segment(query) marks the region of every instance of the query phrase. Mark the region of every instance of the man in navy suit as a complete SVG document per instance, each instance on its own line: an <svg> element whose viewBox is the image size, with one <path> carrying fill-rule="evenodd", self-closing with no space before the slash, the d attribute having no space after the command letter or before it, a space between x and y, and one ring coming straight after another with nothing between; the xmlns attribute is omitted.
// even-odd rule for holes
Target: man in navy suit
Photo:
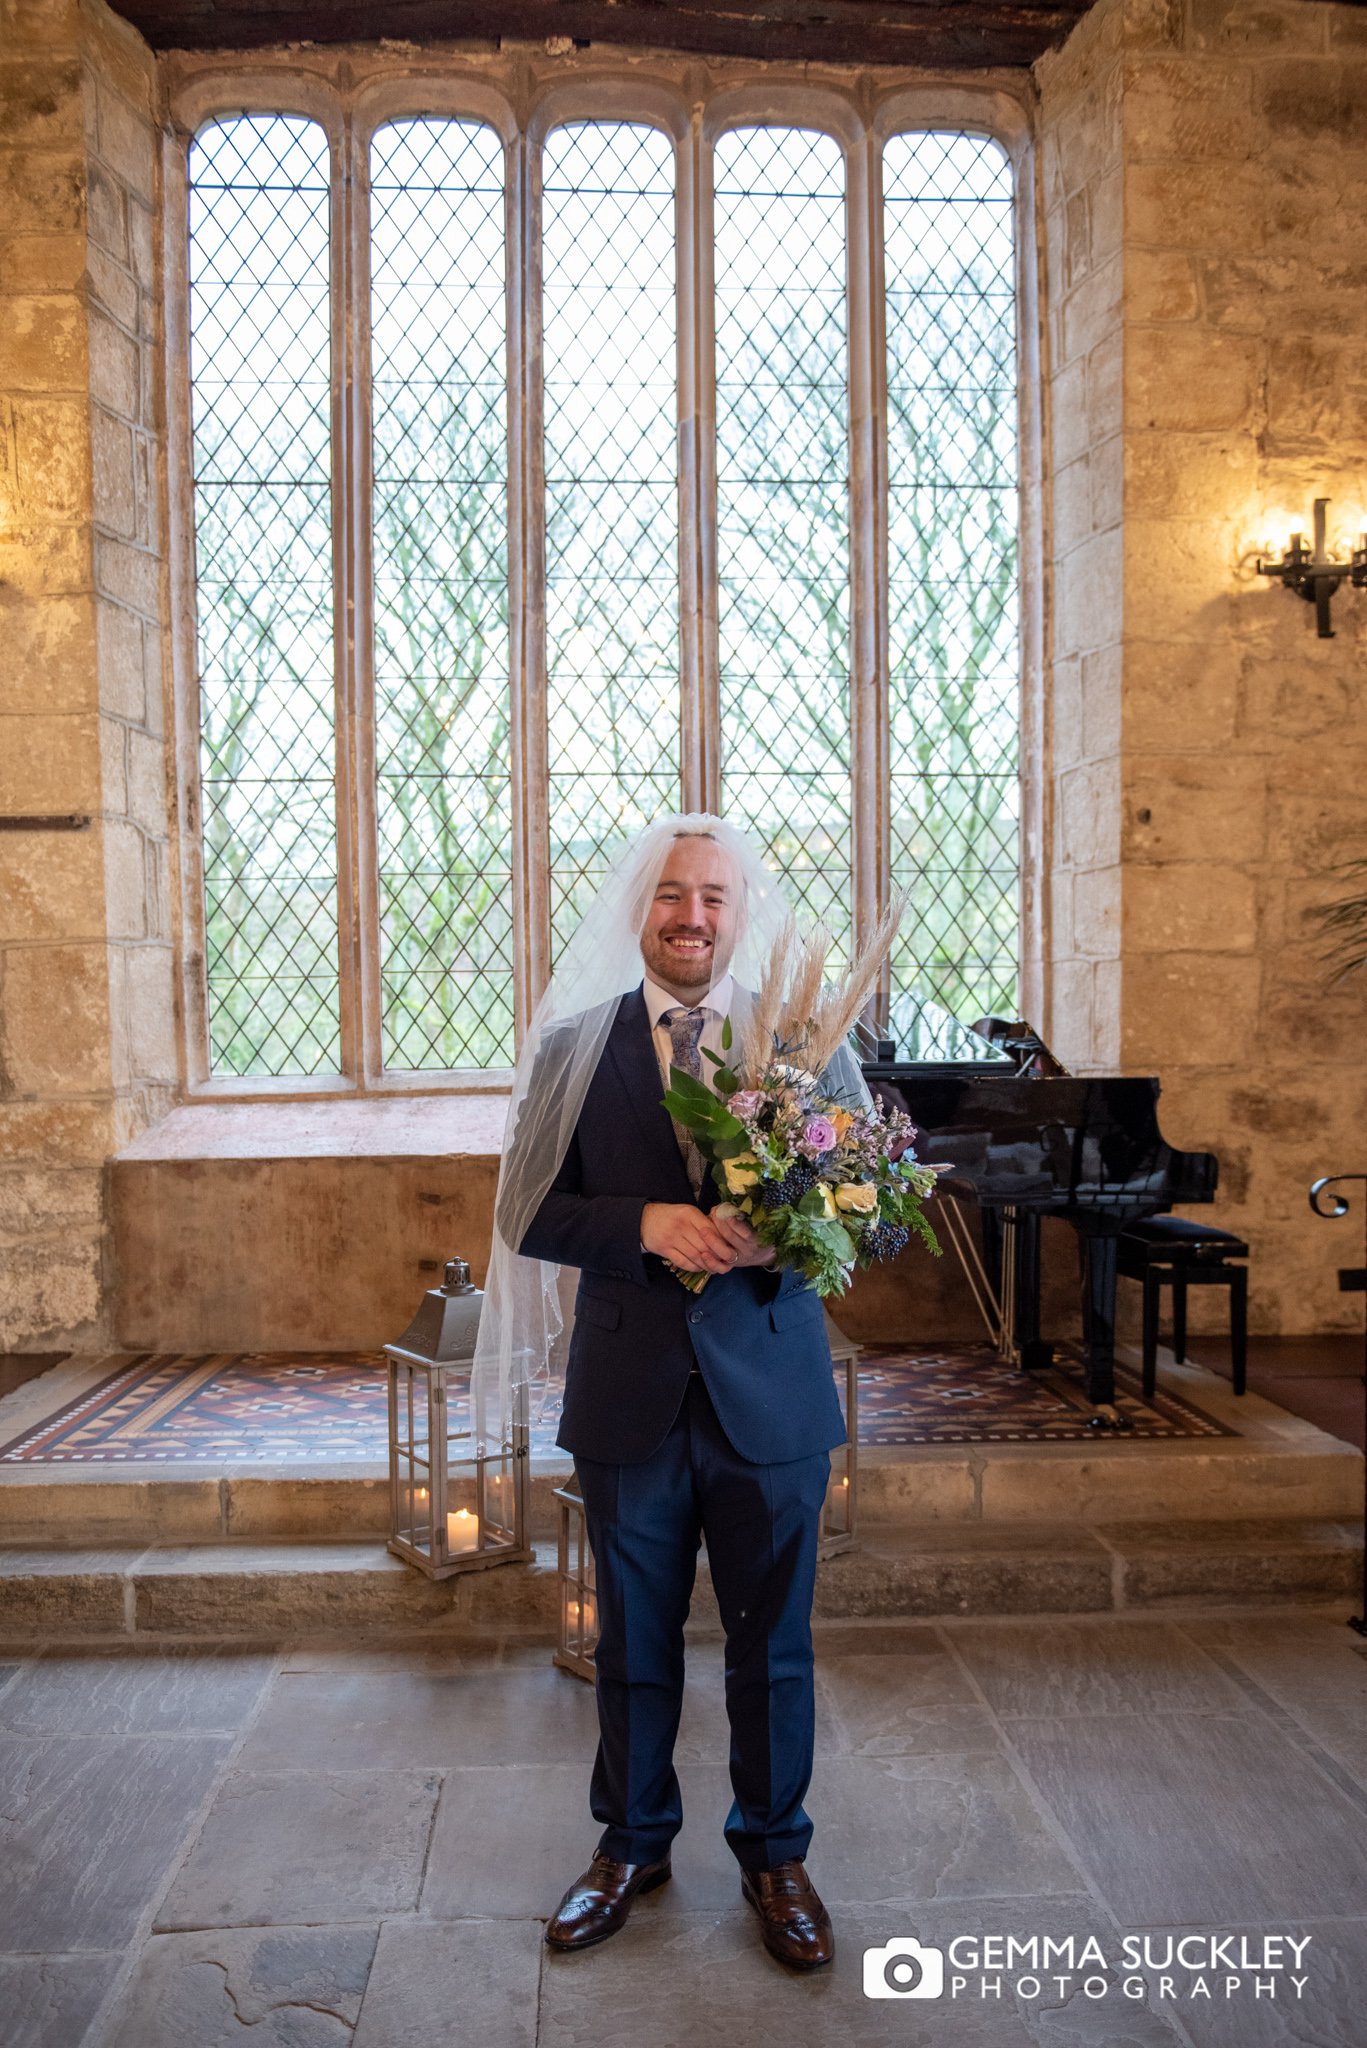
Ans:
<svg viewBox="0 0 1367 2048"><path fill-rule="evenodd" d="M720 1049L738 909L733 875L715 839L692 832L673 839L640 937L644 982L622 1000L558 1174L517 1247L522 1254L580 1268L558 1444L573 1453L596 1569L599 1615L595 1681L600 1730L589 1804L604 1830L589 1868L563 1896L545 1940L561 1952L589 1947L621 1928L636 1894L666 1882L683 1806L672 1759L684 1686L684 1627L703 1536L723 1625L733 1801L723 1828L769 1951L797 1969L821 1966L833 1957L832 1923L803 1866L813 1829L802 1803L811 1777L814 1731L813 1657L810 1624L819 1527L833 1447L846 1440L819 1297L792 1271L780 1273L743 1219L712 1214L718 1198L697 1154L661 1104L670 1063L702 1073L702 1048ZM699 1296L688 1292L666 1263L712 1276Z"/></svg>

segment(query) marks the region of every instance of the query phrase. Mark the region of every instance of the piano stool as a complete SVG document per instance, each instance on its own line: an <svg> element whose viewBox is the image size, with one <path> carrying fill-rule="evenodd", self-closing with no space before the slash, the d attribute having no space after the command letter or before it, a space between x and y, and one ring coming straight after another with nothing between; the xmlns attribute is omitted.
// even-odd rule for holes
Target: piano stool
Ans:
<svg viewBox="0 0 1367 2048"><path fill-rule="evenodd" d="M1238 1396L1246 1391L1248 1266L1229 1262L1248 1259L1249 1245L1230 1232L1195 1220L1168 1215L1156 1215L1130 1225L1118 1237L1117 1272L1143 1283L1143 1390L1146 1398L1154 1394L1162 1286L1172 1286L1173 1353L1178 1364L1185 1361L1187 1290L1191 1285L1217 1285L1229 1288L1233 1391Z"/></svg>

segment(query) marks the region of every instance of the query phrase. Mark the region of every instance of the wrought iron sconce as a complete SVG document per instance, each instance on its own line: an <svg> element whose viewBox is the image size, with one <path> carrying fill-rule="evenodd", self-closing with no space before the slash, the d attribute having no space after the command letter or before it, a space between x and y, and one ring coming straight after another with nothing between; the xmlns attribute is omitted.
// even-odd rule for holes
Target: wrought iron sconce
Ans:
<svg viewBox="0 0 1367 2048"><path fill-rule="evenodd" d="M1258 575L1279 578L1286 587L1316 606L1318 637L1336 637L1330 621L1330 600L1346 580L1355 588L1367 588L1367 533L1361 534L1348 562L1338 561L1327 554L1326 523L1327 498L1316 498L1313 508L1313 547L1307 548L1302 534L1294 531L1280 563L1257 562Z"/></svg>

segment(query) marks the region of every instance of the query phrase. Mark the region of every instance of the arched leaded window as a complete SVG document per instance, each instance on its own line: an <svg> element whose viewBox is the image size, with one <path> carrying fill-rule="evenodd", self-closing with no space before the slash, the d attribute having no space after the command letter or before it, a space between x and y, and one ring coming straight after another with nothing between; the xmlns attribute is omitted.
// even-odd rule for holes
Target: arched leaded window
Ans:
<svg viewBox="0 0 1367 2048"><path fill-rule="evenodd" d="M802 904L847 947L896 887L912 901L886 997L916 990L966 1017L1016 1006L1019 949L1018 367L1013 166L987 137L925 126L869 136L855 105L791 92L791 111L691 113L659 89L628 118L623 89L523 119L490 109L486 74L478 111L327 121L271 111L215 116L188 145L188 312L201 850L191 1083L209 1091L497 1085L556 953L621 838L667 808L720 808L752 828Z"/></svg>

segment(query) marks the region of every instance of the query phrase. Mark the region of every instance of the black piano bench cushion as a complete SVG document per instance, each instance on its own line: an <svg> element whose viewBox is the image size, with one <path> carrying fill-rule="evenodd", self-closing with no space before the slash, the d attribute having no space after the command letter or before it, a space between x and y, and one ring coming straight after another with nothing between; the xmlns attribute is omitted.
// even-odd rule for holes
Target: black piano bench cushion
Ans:
<svg viewBox="0 0 1367 2048"><path fill-rule="evenodd" d="M1153 1255L1176 1254L1207 1248L1223 1257L1248 1258L1248 1244L1233 1233L1197 1220L1169 1215L1158 1215L1126 1225L1124 1236L1141 1241L1151 1247Z"/></svg>

